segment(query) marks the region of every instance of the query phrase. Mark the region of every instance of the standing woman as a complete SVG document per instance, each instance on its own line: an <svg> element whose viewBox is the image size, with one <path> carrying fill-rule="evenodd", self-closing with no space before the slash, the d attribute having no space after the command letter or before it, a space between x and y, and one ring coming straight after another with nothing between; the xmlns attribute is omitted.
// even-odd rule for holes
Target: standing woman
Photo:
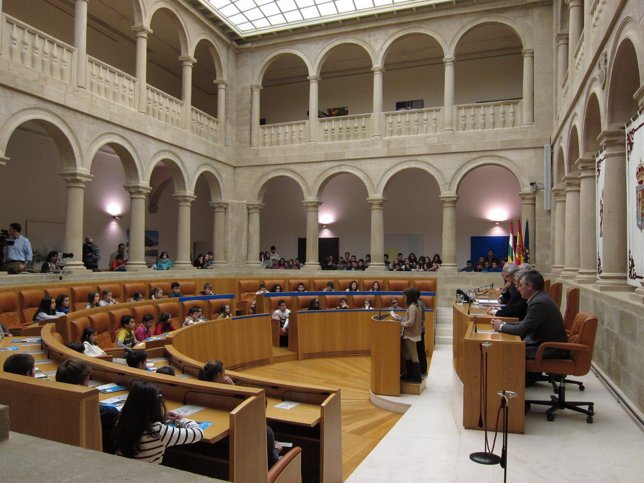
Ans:
<svg viewBox="0 0 644 483"><path fill-rule="evenodd" d="M421 371L419 358L417 350L417 342L421 341L422 321L423 314L421 309L418 304L418 298L416 289L412 287L408 287L404 291L407 306L407 310L404 316L398 315L391 310L390 314L394 319L399 320L403 329L402 338L402 352L406 366L406 375L403 379L409 382L421 383Z"/></svg>
<svg viewBox="0 0 644 483"><path fill-rule="evenodd" d="M117 455L158 464L162 463L164 453L167 447L183 444L191 444L200 441L203 437L203 431L196 422L182 417L171 412L166 413L165 405L158 387L151 383L139 382L133 384L117 424L114 430L114 436ZM174 423L174 427L168 424Z"/></svg>

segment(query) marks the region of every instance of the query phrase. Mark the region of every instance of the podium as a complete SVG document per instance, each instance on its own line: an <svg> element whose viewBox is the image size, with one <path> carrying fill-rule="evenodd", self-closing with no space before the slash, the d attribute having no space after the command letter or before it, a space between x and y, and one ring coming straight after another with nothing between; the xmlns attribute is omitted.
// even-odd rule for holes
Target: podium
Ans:
<svg viewBox="0 0 644 483"><path fill-rule="evenodd" d="M401 348L401 326L399 322L388 316L381 321L378 316L371 317L371 343L370 347L371 365L371 392L380 395L399 396L401 392L400 370Z"/></svg>

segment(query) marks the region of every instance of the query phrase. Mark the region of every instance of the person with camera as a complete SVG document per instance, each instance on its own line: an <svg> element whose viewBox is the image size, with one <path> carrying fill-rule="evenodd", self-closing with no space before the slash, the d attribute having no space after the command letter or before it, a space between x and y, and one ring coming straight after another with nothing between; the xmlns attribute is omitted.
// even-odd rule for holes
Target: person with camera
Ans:
<svg viewBox="0 0 644 483"><path fill-rule="evenodd" d="M21 234L22 228L19 223L11 223L9 230L10 237L6 241L4 270L11 274L17 274L21 273L31 264L33 257L32 248L29 240Z"/></svg>
<svg viewBox="0 0 644 483"><path fill-rule="evenodd" d="M83 245L83 263L86 268L90 270L98 270L98 263L100 259L100 251L99 247L95 244L93 238L89 236L85 238Z"/></svg>

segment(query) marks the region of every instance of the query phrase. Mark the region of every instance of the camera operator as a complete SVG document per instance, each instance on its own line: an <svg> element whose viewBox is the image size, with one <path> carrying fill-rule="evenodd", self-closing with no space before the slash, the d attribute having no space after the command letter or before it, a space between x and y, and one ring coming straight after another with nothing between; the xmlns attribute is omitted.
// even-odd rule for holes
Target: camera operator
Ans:
<svg viewBox="0 0 644 483"><path fill-rule="evenodd" d="M88 236L85 239L83 246L83 253L82 257L83 263L87 269L94 270L98 270L98 263L100 259L100 251L99 247L95 244L92 238Z"/></svg>
<svg viewBox="0 0 644 483"><path fill-rule="evenodd" d="M21 235L22 229L20 223L11 223L9 229L10 238L6 240L4 270L11 274L17 274L21 273L31 264L33 257L31 245L28 239Z"/></svg>

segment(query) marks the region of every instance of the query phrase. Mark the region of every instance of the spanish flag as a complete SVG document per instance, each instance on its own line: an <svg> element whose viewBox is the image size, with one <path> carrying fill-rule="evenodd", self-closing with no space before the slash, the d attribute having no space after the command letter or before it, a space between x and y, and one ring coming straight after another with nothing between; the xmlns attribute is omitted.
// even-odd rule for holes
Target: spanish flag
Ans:
<svg viewBox="0 0 644 483"><path fill-rule="evenodd" d="M521 222L519 219L518 224L518 230L516 243L515 254L515 263L517 266L524 263L524 250L522 238L521 227Z"/></svg>

